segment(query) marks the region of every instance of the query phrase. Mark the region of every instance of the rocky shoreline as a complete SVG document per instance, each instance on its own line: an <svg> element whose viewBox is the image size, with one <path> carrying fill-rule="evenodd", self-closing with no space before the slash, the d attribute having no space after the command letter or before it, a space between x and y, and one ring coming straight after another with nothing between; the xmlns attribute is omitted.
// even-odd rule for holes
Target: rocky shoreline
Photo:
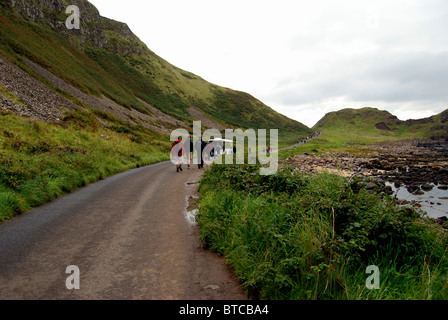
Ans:
<svg viewBox="0 0 448 320"><path fill-rule="evenodd" d="M402 141L387 142L362 146L365 151L364 155L354 155L347 152L336 153L330 152L321 155L299 154L287 159L284 164L294 167L294 171L307 172L321 172L325 171L342 175L347 177L360 176L372 178L373 181L367 184L367 188L371 189L380 186L389 194L395 193L393 189L404 188L412 195L423 195L434 188L448 190L448 141L444 140L436 141L425 139L410 139ZM442 203L433 203L437 205Z"/></svg>

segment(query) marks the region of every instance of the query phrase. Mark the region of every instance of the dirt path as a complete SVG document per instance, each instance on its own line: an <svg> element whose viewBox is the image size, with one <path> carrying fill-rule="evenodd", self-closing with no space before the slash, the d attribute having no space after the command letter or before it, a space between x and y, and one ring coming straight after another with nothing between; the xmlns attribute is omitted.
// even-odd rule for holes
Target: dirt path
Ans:
<svg viewBox="0 0 448 320"><path fill-rule="evenodd" d="M306 140L300 141L297 143L293 145L279 148L276 151L284 150L289 149L296 147L301 146L309 142L314 139L319 137L322 134L319 132L314 135L310 137Z"/></svg>
<svg viewBox="0 0 448 320"><path fill-rule="evenodd" d="M196 226L187 220L184 214L187 197L197 192L195 182L200 176L201 171L195 168L178 173L170 162L166 162L125 172L88 186L0 225L0 299L82 299L109 300L118 299L199 300L204 299L243 300L247 298L222 258L202 249ZM80 289L69 290L66 286L66 267L76 265L80 272Z"/></svg>

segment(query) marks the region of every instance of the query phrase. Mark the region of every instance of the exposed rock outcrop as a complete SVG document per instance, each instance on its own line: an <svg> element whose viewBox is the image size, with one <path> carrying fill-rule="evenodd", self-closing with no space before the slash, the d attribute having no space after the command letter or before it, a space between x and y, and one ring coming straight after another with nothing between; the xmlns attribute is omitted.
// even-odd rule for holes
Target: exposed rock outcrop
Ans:
<svg viewBox="0 0 448 320"><path fill-rule="evenodd" d="M85 0L74 0L70 1L70 5L75 5L79 7L81 22L80 29L67 29L65 22L67 18L70 14L66 13L67 4L61 0L9 0L12 7L21 15L27 19L38 22L43 22L55 31L70 39L71 43L75 45L90 45L96 48L106 48L110 50L123 50L123 46L116 46L110 32L115 33L129 41L138 42L141 46L127 46L125 52L117 52L122 54L139 53L139 47L144 46L135 34L130 29L127 24L100 16L99 12L95 6Z"/></svg>

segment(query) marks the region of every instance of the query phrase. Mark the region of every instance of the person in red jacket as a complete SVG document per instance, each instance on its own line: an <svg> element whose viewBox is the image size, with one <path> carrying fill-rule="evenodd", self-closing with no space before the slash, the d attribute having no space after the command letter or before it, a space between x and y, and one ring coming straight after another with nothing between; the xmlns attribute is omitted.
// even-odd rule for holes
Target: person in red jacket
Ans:
<svg viewBox="0 0 448 320"><path fill-rule="evenodd" d="M178 139L174 141L171 151L172 155L173 163L175 163L177 172L182 171L183 157L183 153L184 147L181 140L181 137L178 137Z"/></svg>

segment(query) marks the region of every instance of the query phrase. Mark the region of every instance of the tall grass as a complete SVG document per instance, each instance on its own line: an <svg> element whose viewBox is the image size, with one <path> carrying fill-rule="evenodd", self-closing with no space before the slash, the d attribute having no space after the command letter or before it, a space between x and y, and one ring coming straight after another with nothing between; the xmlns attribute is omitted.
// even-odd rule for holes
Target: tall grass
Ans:
<svg viewBox="0 0 448 320"><path fill-rule="evenodd" d="M258 176L256 166L214 165L203 177L201 184L200 210L198 220L201 236L205 246L225 256L229 264L243 283L248 292L262 299L444 299L448 297L447 231L427 219L422 219L414 209L397 207L392 199L383 193L368 193L364 187L365 181L347 179L330 174L308 175L291 174L287 169L269 177ZM374 264L380 268L380 290L366 289L366 267Z"/></svg>
<svg viewBox="0 0 448 320"><path fill-rule="evenodd" d="M139 127L126 127L121 123L110 123L112 128L121 127L127 130L113 130L99 125L98 117L91 112L76 110L71 113L67 114L61 123L55 124L50 124L19 117L7 112L0 112L0 223L71 191L88 184L125 170L169 159L169 138Z"/></svg>

